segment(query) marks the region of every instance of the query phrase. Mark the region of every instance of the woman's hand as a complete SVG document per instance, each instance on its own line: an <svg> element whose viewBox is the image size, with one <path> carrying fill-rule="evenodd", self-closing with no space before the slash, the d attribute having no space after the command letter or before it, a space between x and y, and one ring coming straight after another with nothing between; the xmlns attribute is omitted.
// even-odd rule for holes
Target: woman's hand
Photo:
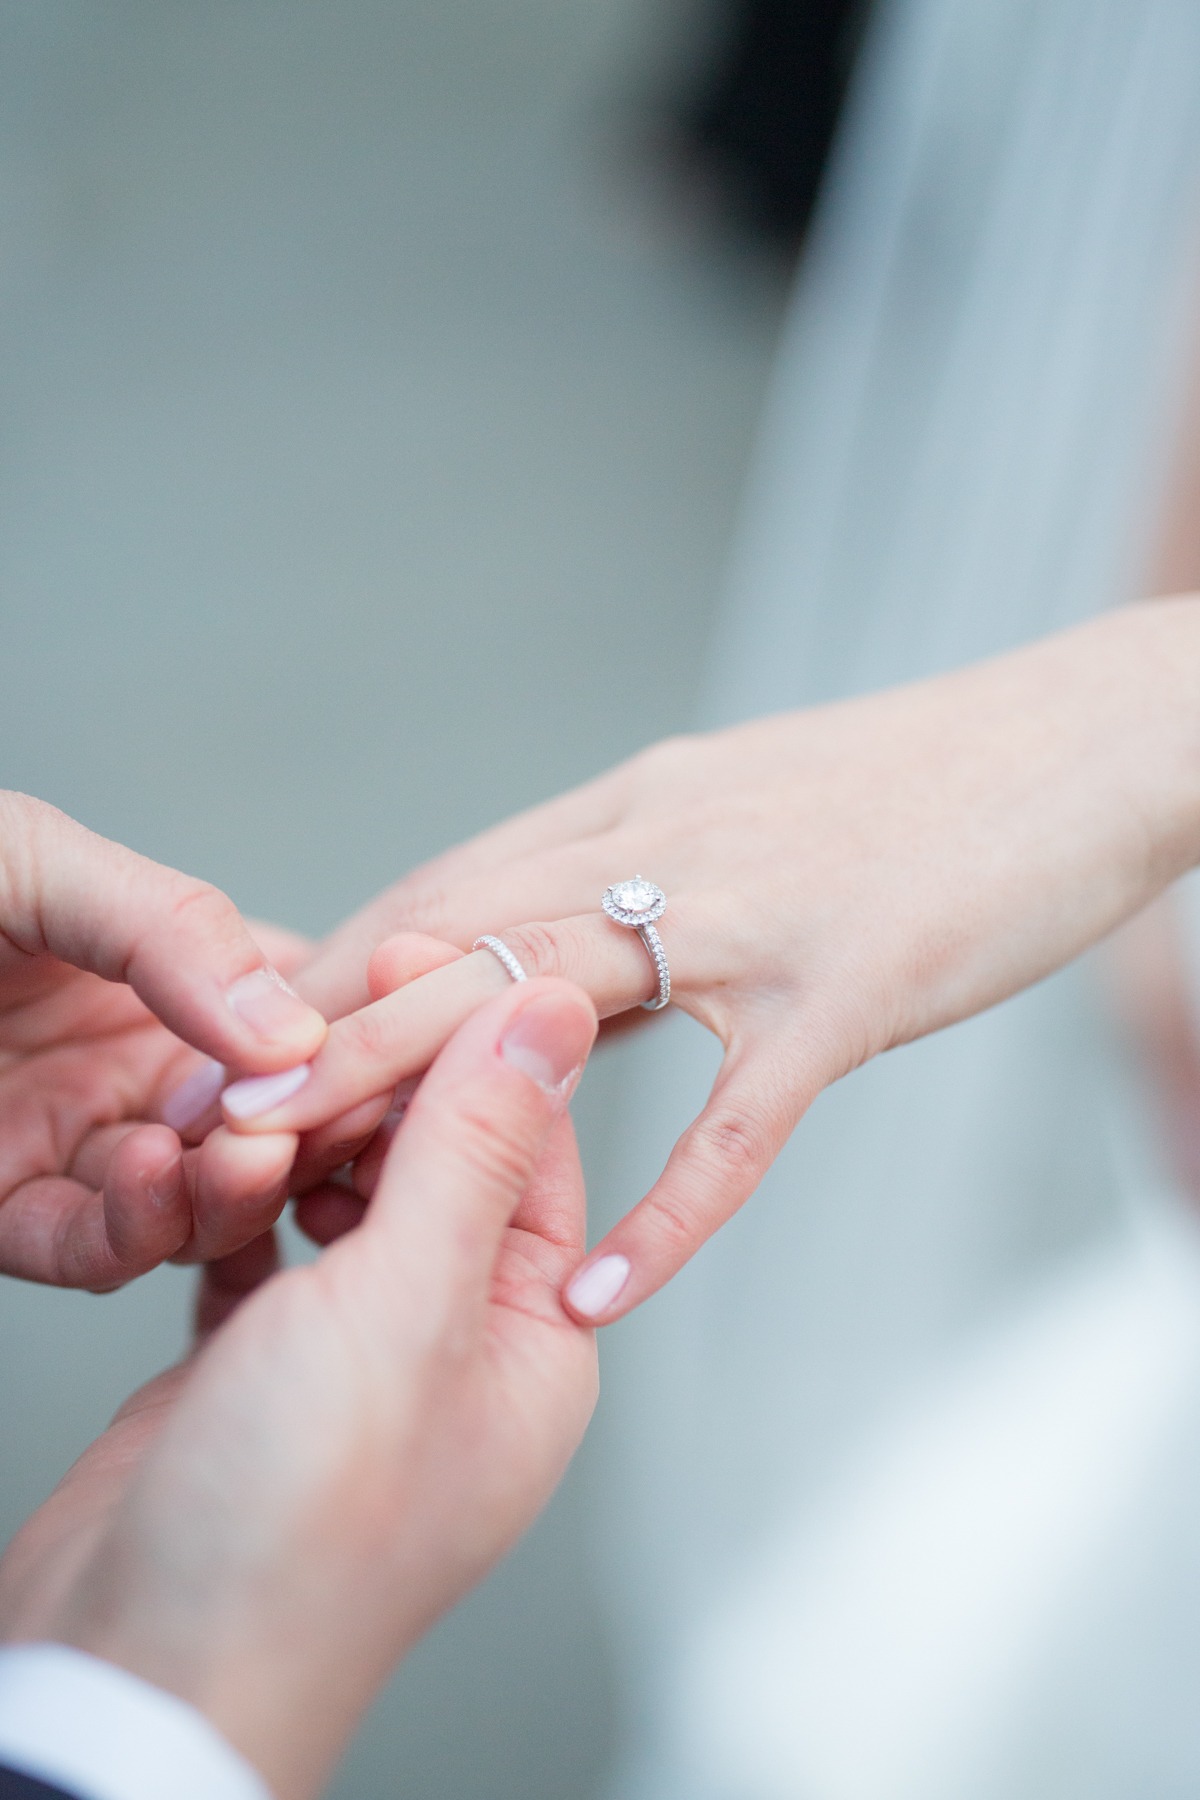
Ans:
<svg viewBox="0 0 1200 1800"><path fill-rule="evenodd" d="M272 1266L269 1238L205 1272L201 1325L217 1329L196 1357L137 1394L15 1540L0 1567L0 1638L65 1641L125 1667L193 1703L261 1771L279 1800L300 1800L318 1790L359 1715L398 1657L435 1618L481 1576L531 1521L560 1478L595 1403L595 1338L563 1312L558 1289L584 1250L584 1194L564 1101L590 1049L597 1023L586 997L560 983L513 988L473 1015L440 1055L394 1141L365 1221L314 1264L278 1275L236 1306Z"/></svg>
<svg viewBox="0 0 1200 1800"><path fill-rule="evenodd" d="M636 934L612 924L598 908L605 886L639 872L665 889L670 904L658 927L670 960L674 1001L719 1036L727 1053L714 1090L652 1191L599 1245L567 1291L579 1315L611 1321L654 1292L749 1195L818 1091L874 1054L987 1007L1072 958L1200 858L1200 599L1147 603L986 665L878 696L660 745L579 791L523 816L411 875L338 932L300 979L301 990L332 1017L370 998L363 976L371 949L398 928L430 933L465 951L482 932L500 933L529 972L563 974L588 990L603 1017L629 1010L656 991L650 960ZM509 979L487 951L453 961L339 1021L299 1088L283 1104L269 1083L239 1083L225 1096L226 1119L236 1131L320 1131L341 1149L384 1110L383 1087L418 1074L458 1020Z"/></svg>
<svg viewBox="0 0 1200 1800"><path fill-rule="evenodd" d="M20 795L0 792L0 1272L96 1290L115 1287L172 1255L216 1256L255 1235L277 1214L295 1146L291 1137L268 1139L254 1152L222 1129L185 1152L178 1132L214 1111L224 1067L265 1073L312 1053L324 1037L324 1020L283 985L229 900L214 889L96 836L47 805ZM285 969L305 954L301 942L273 932L269 948Z"/></svg>

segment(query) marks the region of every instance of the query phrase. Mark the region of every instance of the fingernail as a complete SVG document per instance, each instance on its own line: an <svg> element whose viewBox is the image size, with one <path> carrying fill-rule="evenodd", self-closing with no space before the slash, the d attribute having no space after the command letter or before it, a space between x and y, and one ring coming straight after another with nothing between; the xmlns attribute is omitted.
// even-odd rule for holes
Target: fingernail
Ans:
<svg viewBox="0 0 1200 1800"><path fill-rule="evenodd" d="M405 1117L410 1106L418 1084L417 1078L412 1078L399 1083L395 1091L391 1105L377 1129L389 1143Z"/></svg>
<svg viewBox="0 0 1200 1800"><path fill-rule="evenodd" d="M579 1004L555 995L534 1001L516 1015L501 1038L499 1048L502 1059L550 1093L564 1098L573 1090L591 1047L595 1032L594 1022Z"/></svg>
<svg viewBox="0 0 1200 1800"><path fill-rule="evenodd" d="M313 1010L301 1000L273 968L265 966L240 978L227 990L226 998L234 1013L261 1038L269 1042L285 1041L311 1029L314 1016Z"/></svg>
<svg viewBox="0 0 1200 1800"><path fill-rule="evenodd" d="M235 1082L225 1089L222 1099L223 1107L236 1118L246 1119L258 1116L283 1103L302 1087L311 1074L311 1065L304 1064L266 1076L252 1077Z"/></svg>
<svg viewBox="0 0 1200 1800"><path fill-rule="evenodd" d="M211 1107L219 1095L225 1080L225 1067L211 1058L207 1060L173 1090L161 1107L161 1116L164 1123L172 1129L178 1131L185 1129Z"/></svg>
<svg viewBox="0 0 1200 1800"><path fill-rule="evenodd" d="M151 1194L158 1205L164 1205L172 1201L178 1193L183 1171L182 1156L176 1156L149 1184Z"/></svg>
<svg viewBox="0 0 1200 1800"><path fill-rule="evenodd" d="M629 1277L631 1265L627 1258L618 1254L610 1254L602 1257L579 1272L567 1287L566 1296L573 1308L585 1317L597 1317L607 1310L622 1292Z"/></svg>

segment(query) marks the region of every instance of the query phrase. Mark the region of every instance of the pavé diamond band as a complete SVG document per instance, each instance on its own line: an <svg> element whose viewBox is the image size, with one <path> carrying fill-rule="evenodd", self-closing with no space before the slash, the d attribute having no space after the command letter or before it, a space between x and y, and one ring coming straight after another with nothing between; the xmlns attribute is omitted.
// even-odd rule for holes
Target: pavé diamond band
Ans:
<svg viewBox="0 0 1200 1800"><path fill-rule="evenodd" d="M526 972L517 958L501 939L489 934L477 938L472 946L473 950L485 949L491 952L501 964L514 982L525 982L528 978Z"/></svg>
<svg viewBox="0 0 1200 1800"><path fill-rule="evenodd" d="M615 923L638 932L652 961L658 981L658 993L655 998L642 1003L644 1010L655 1011L667 1006L670 998L671 983L667 957L654 923L665 913L667 903L664 891L637 875L634 879L612 884L602 896L601 904L604 911Z"/></svg>

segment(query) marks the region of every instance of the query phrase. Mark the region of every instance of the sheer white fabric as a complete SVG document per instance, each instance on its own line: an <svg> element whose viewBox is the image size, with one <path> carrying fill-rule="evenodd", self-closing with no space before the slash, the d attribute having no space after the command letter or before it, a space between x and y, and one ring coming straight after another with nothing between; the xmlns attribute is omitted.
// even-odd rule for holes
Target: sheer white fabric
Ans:
<svg viewBox="0 0 1200 1800"><path fill-rule="evenodd" d="M629 1746L611 1791L625 1800L1022 1800L1195 1792L1200 1771L1200 1425L1200 1261L1183 1208L1164 1189L1087 973L1076 969L959 1030L884 1058L821 1099L752 1204L651 1307L607 1338L601 1570L626 1686ZM1137 591L1172 423L1200 231L1200 8L1158 0L909 0L878 15L825 209L796 295L715 655L707 718L722 721L917 676L1021 641ZM713 1072L713 1047L684 1019L638 1045L612 1175L614 1201L625 1205L649 1181Z"/></svg>

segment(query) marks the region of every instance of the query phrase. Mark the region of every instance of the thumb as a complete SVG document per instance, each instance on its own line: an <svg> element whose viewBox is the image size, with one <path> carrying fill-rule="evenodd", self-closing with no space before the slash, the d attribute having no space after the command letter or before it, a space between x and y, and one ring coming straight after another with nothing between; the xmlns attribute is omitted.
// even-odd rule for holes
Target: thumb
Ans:
<svg viewBox="0 0 1200 1800"><path fill-rule="evenodd" d="M233 1067L266 1072L301 1063L315 1052L325 1036L325 1020L290 991L267 961L231 901L215 887L158 864L93 833L45 803L17 794L0 792L0 935L19 952L47 955L112 981L126 982L161 1021L190 1045Z"/></svg>
<svg viewBox="0 0 1200 1800"><path fill-rule="evenodd" d="M487 1298L500 1239L531 1185L541 1153L590 1052L598 1028L594 1007L583 992L559 980L532 980L481 1006L454 1034L426 1074L393 1141L361 1234L371 1264L410 1271L416 1290L409 1305L422 1306L434 1321L466 1316Z"/></svg>

